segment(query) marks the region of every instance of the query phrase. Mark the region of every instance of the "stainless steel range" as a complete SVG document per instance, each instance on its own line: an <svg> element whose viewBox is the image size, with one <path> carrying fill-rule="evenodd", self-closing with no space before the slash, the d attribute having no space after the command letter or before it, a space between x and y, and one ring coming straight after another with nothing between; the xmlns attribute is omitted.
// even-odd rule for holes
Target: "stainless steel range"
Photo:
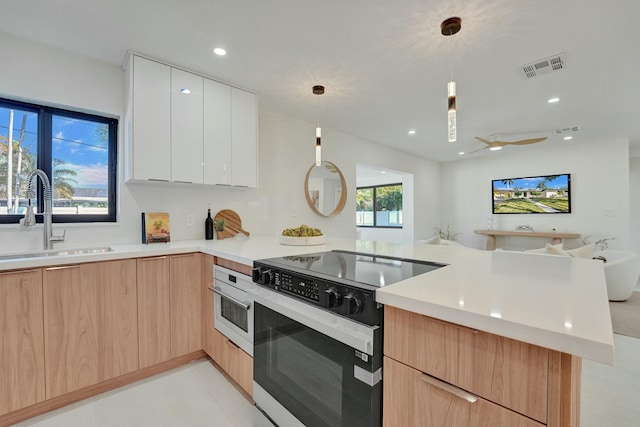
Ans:
<svg viewBox="0 0 640 427"><path fill-rule="evenodd" d="M375 289L445 266L444 264L344 251L332 251L254 261L253 277L255 285L249 290L255 301L254 322L254 378L255 426L380 426L382 418L382 335L383 313L382 306L375 301Z"/></svg>

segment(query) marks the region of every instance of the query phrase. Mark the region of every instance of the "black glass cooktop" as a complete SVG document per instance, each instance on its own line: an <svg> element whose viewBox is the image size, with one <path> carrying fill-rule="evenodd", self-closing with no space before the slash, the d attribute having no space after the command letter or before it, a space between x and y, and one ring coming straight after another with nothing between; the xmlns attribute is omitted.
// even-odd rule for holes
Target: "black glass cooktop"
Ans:
<svg viewBox="0 0 640 427"><path fill-rule="evenodd" d="M353 284L364 284L374 287L381 287L413 277L445 266L446 264L417 260L337 250L292 256L263 259L258 262L263 265L269 265L281 269L287 269L312 276L319 277L329 280Z"/></svg>

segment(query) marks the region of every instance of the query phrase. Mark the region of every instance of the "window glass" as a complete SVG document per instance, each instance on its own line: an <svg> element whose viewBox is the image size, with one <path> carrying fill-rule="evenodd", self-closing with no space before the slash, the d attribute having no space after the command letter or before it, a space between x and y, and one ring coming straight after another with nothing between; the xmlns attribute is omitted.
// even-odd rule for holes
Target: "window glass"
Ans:
<svg viewBox="0 0 640 427"><path fill-rule="evenodd" d="M54 115L52 119L52 133L53 209L53 214L71 214L106 215L108 211L108 194L109 128L107 124L68 117Z"/></svg>
<svg viewBox="0 0 640 427"><path fill-rule="evenodd" d="M376 226L385 227L402 227L402 185L394 185L392 186L377 187L375 190L376 194Z"/></svg>
<svg viewBox="0 0 640 427"><path fill-rule="evenodd" d="M0 216L23 214L27 203L26 194L26 178L29 173L36 168L38 152L38 114L34 112L16 108L7 107L0 105Z"/></svg>
<svg viewBox="0 0 640 427"><path fill-rule="evenodd" d="M356 226L374 226L373 203L373 188L364 188L356 190Z"/></svg>

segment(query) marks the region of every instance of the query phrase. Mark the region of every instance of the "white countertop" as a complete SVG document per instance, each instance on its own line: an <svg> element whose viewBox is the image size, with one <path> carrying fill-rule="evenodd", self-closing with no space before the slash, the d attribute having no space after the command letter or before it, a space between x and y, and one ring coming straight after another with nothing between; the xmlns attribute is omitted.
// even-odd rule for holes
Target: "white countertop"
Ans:
<svg viewBox="0 0 640 427"><path fill-rule="evenodd" d="M239 236L231 239L205 241L199 240L150 244L111 245L112 251L104 253L0 260L0 271L84 262L102 261L136 257L155 256L198 251L248 265L258 259L340 249L426 260L448 264L446 267L390 285L377 291L377 300L382 303L462 325L608 364L613 364L613 337L603 267L601 263L590 260L515 252L492 252L448 246L422 245L403 245L346 239L327 238L326 244L314 246L287 246L278 244L278 236L255 236L250 238Z"/></svg>

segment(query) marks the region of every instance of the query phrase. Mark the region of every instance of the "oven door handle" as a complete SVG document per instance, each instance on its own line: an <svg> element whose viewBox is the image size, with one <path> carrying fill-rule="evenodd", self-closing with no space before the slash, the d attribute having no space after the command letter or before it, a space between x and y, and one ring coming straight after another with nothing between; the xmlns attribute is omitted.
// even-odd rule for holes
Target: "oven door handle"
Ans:
<svg viewBox="0 0 640 427"><path fill-rule="evenodd" d="M251 310L251 303L241 301L223 292L216 287L213 287L213 292L216 294L220 295L220 296L229 300L235 304L241 307L243 307L247 310Z"/></svg>

